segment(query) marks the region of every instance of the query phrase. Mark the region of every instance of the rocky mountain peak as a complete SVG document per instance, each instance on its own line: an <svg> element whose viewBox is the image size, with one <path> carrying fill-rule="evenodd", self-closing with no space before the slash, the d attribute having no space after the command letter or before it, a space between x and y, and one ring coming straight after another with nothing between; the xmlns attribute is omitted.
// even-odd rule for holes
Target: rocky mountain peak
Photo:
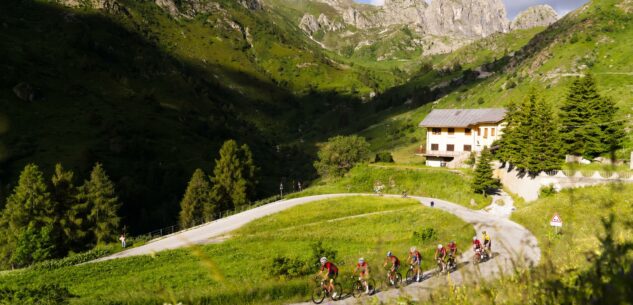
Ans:
<svg viewBox="0 0 633 305"><path fill-rule="evenodd" d="M508 28L508 21L505 7L501 0L433 0L425 12L425 17L427 28L427 32L434 35L447 36L485 37L496 32L506 32Z"/></svg>
<svg viewBox="0 0 633 305"><path fill-rule="evenodd" d="M526 29L535 27L540 26L548 26L557 21L559 17L557 13L551 6L547 5L539 5L531 7L520 13L512 22L510 26L511 30L515 30Z"/></svg>

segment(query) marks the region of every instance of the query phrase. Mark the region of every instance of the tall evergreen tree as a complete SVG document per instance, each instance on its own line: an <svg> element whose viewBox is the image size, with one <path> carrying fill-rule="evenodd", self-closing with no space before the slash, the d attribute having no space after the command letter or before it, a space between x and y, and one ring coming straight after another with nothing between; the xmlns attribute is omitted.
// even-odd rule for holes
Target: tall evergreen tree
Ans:
<svg viewBox="0 0 633 305"><path fill-rule="evenodd" d="M486 194L486 192L499 187L499 181L493 177L493 171L491 163L492 161L492 156L488 148L486 146L482 151L474 172L474 177L471 183L471 188L473 192L478 193Z"/></svg>
<svg viewBox="0 0 633 305"><path fill-rule="evenodd" d="M205 176L204 172L200 169L196 169L191 179L188 184L185 194L180 204L181 208L179 216L179 220L181 228L188 228L196 225L195 220L203 217L210 221L211 219L215 208L211 196L211 187Z"/></svg>
<svg viewBox="0 0 633 305"><path fill-rule="evenodd" d="M562 162L561 146L559 128L550 106L532 90L523 102L519 104L512 104L509 108L507 119L508 124L502 136L500 143L501 147L499 157L503 161L508 162L520 169L532 173L559 168Z"/></svg>
<svg viewBox="0 0 633 305"><path fill-rule="evenodd" d="M55 168L55 172L52 178L52 199L55 203L56 209L55 215L57 219L55 231L59 231L58 237L62 239L58 244L63 245L66 251L70 250L77 252L86 249L88 233L90 229L87 219L88 211L88 206L85 200L81 201L78 190L73 181L74 173L63 168L61 164L57 164Z"/></svg>
<svg viewBox="0 0 633 305"><path fill-rule="evenodd" d="M614 120L618 109L612 100L600 96L596 83L592 75L588 75L583 78L576 79L570 87L568 95L561 108L560 116L562 127L561 132L566 154L578 155L593 158L620 149L625 135L623 124Z"/></svg>
<svg viewBox="0 0 633 305"><path fill-rule="evenodd" d="M232 209L239 206L249 203L249 193L254 184L254 177L256 169L252 160L252 154L246 145L239 149L236 141L230 140L225 142L220 150L220 159L216 161L214 171L212 194L214 205L223 211Z"/></svg>
<svg viewBox="0 0 633 305"><path fill-rule="evenodd" d="M541 98L532 93L529 98L530 100L530 115L531 119L529 124L532 131L529 137L526 157L522 167L528 171L535 174L544 171L560 169L563 159L559 129L557 121L553 114L551 106Z"/></svg>
<svg viewBox="0 0 633 305"><path fill-rule="evenodd" d="M50 257L55 251L55 245L51 238L50 228L55 222L55 208L43 176L37 165L29 164L24 169L21 174L17 185L7 200L0 223L2 230L2 257L4 261L20 265L30 264L36 260ZM31 244L29 249L19 246L24 244L24 240L37 240ZM38 253L42 254L34 257L28 253L34 254Z"/></svg>
<svg viewBox="0 0 633 305"><path fill-rule="evenodd" d="M106 174L101 164L97 163L94 167L90 175L90 180L86 181L81 189L89 207L88 219L92 227L92 232L97 244L109 242L115 240L117 235L117 230L119 226L120 220L118 216L118 211L121 205L115 192L114 184Z"/></svg>

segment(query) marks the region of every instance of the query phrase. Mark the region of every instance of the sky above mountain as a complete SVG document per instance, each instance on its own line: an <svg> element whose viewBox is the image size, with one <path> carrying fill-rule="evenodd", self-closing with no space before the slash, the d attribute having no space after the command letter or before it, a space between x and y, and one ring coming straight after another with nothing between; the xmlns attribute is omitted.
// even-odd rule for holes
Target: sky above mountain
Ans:
<svg viewBox="0 0 633 305"><path fill-rule="evenodd" d="M520 12L528 7L540 4L549 4L562 16L586 3L589 0L503 0L506 6L508 13L508 17L512 19ZM384 2L384 0L354 0L361 3L366 3L376 5L382 5ZM425 1L430 2L430 0Z"/></svg>

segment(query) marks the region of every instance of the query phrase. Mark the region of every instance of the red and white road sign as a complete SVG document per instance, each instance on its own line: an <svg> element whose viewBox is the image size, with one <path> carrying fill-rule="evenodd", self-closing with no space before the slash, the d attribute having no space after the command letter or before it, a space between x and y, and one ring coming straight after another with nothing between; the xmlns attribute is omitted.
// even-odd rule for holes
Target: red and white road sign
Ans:
<svg viewBox="0 0 633 305"><path fill-rule="evenodd" d="M555 214L552 218L550 222L550 225L554 227L561 227L563 226L563 222L558 213L555 213Z"/></svg>

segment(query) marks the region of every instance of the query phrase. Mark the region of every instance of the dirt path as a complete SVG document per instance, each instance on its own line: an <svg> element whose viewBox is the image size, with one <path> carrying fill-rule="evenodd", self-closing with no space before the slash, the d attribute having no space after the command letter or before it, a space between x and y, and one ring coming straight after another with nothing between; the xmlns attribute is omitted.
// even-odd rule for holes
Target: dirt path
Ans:
<svg viewBox="0 0 633 305"><path fill-rule="evenodd" d="M429 295L433 288L446 284L448 280L455 284L463 283L477 280L481 278L492 278L500 273L512 270L516 264L536 264L540 259L540 251L538 247L536 238L526 229L508 219L509 215L501 215L484 211L472 210L460 205L437 199L421 197L410 197L429 207L432 200L434 207L450 213L473 225L479 234L484 230L488 231L492 238L494 257L490 260L477 266L473 266L468 263L472 255L472 251L466 251L460 260L460 268L448 276L433 276L433 271L425 272L423 282L415 283L400 289L394 289L376 293L374 296L357 299L349 298L336 302L336 304L360 304L370 302L375 302L377 298L383 301L389 300L402 295L407 295L414 300L423 299ZM95 261L100 261L139 255L145 255L160 251L188 246L192 244L204 244L216 242L218 238L256 219L279 212L292 207L311 202L327 199L348 196L375 196L366 194L329 194L284 200L276 202L184 231L173 234L139 247L130 249ZM394 195L386 195L385 197L401 197ZM470 245L460 245L462 249Z"/></svg>

